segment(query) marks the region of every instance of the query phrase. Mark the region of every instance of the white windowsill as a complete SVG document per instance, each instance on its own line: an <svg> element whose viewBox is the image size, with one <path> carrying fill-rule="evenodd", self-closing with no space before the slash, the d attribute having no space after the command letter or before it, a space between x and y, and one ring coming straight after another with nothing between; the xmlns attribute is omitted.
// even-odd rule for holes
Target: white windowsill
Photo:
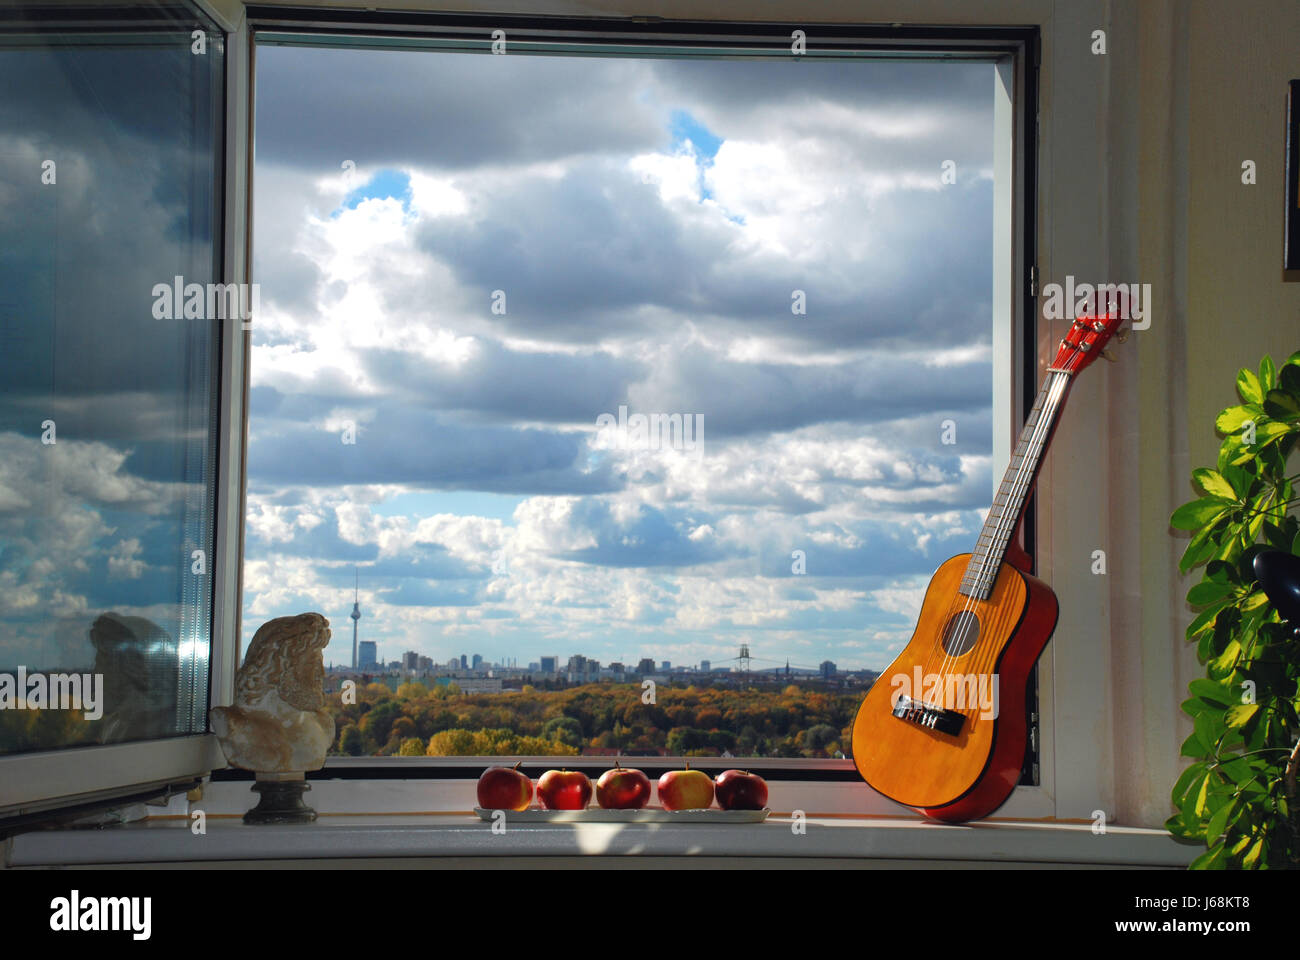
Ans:
<svg viewBox="0 0 1300 960"><path fill-rule="evenodd" d="M808 818L804 835L794 833L790 817L772 815L765 823L748 825L638 824L536 824L508 826L504 834L493 834L491 825L463 812L400 816L323 816L313 825L247 827L238 817L210 817L203 835L192 833L189 817L158 818L104 828L47 830L22 834L11 839L6 866L159 864L174 865L296 863L358 865L365 860L418 862L454 858L490 858L496 866L515 858L665 857L746 858L746 866L769 858L779 865L807 865L806 860L858 866L1012 866L1185 867L1198 850L1176 842L1163 831L1111 826L1104 835L1094 834L1090 824L1043 822L990 822L959 826L889 818Z"/></svg>

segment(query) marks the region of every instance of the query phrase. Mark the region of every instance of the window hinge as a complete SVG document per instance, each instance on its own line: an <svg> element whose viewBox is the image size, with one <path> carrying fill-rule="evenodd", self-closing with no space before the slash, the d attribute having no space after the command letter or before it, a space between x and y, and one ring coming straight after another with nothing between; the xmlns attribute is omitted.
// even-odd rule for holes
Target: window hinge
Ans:
<svg viewBox="0 0 1300 960"><path fill-rule="evenodd" d="M1030 289L1029 291L1031 296L1037 296L1036 279L1036 265L1031 264L1029 268L1029 283Z"/></svg>

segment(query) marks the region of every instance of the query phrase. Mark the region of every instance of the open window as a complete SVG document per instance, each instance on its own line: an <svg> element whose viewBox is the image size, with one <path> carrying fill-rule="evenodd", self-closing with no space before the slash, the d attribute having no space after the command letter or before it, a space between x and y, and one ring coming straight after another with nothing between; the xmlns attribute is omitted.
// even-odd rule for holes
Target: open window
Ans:
<svg viewBox="0 0 1300 960"><path fill-rule="evenodd" d="M0 688L0 816L191 781L222 761L207 727L212 648L214 565L225 545L216 542L222 328L209 312L208 291L223 279L225 34L193 5L136 3L92 10L10 9L0 23L0 75L7 94L0 109L0 180L7 240L0 261L0 342Z"/></svg>
<svg viewBox="0 0 1300 960"><path fill-rule="evenodd" d="M191 778L224 764L205 725L207 705L228 700L240 642L268 617L320 608L335 626L327 660L351 665L353 588L380 661L400 660L423 630L456 638L436 658L481 652L502 681L545 690L544 660L597 682L619 665L637 704L650 677L671 697L674 664L711 668L792 670L755 687L773 699L811 670L807 689L855 706L863 691L842 675L884 667L910 632L921 589L937 562L969 547L1036 380L1032 298L1036 30L820 27L383 14L251 6L226 78L224 36L204 17L157 23L148 7L129 25L24 23L23 48L83 80L65 86L69 105L139 147L109 150L88 169L150 181L148 133L184 129L190 145L151 194L171 215L173 250L148 263L140 313L121 285L86 294L125 311L120 322L61 327L54 351L93 353L104 388L140 395L160 369L178 385L166 414L185 423L169 453L124 436L121 463L152 483L183 485L186 510L170 527L173 572L153 602L175 605L179 620L160 624L177 650L146 661L176 675L177 721L136 742L5 755L5 809ZM884 811L834 750L852 719L799 726L793 757L772 746L794 734L701 722L699 703L684 704L681 724L579 728L580 749L667 749L755 755L777 776L806 781L824 810ZM249 324L219 316L155 321L153 285L181 276L180 317L187 283L257 282L259 309ZM134 583L162 562L149 551L163 521L148 513L140 532L114 513L99 549L99 587ZM147 94L127 91L84 109L93 46L106 38L161 64ZM11 386L6 380L5 426L38 455L40 421ZM66 263L62 278L131 251L107 233ZM428 758L429 737L447 726L405 737L422 741L418 776L471 777L464 760ZM1050 816L1051 793L1032 786L1013 795L1004 816ZM663 416L667 446L639 450L630 415ZM95 346L109 326L126 360ZM196 580L193 552L207 549L206 580ZM56 417L59 451L79 442ZM184 367L158 362L163 349L183 352ZM722 703L736 685L710 676ZM206 34L206 53L191 53L195 29ZM129 220L106 224L134 237Z"/></svg>

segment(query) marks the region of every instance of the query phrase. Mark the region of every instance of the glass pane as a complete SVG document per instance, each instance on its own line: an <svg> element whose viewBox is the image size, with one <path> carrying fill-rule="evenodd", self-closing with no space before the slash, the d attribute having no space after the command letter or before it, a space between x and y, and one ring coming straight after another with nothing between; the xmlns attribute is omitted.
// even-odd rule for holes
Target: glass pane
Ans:
<svg viewBox="0 0 1300 960"><path fill-rule="evenodd" d="M848 730L866 687L909 637L930 573L947 557L970 549L987 509L991 482L993 64L928 60L566 56L293 46L258 45L254 268L266 307L253 332L243 613L245 640L268 618L318 609L333 621L330 686L359 677L355 703L334 695L340 753L682 753L834 758L848 752Z"/></svg>
<svg viewBox="0 0 1300 960"><path fill-rule="evenodd" d="M185 735L206 730L220 320L175 307L175 288L218 281L220 261L223 39L208 21L179 7L123 6L113 23L46 29L37 21L12 26L0 45L0 341L0 753Z"/></svg>

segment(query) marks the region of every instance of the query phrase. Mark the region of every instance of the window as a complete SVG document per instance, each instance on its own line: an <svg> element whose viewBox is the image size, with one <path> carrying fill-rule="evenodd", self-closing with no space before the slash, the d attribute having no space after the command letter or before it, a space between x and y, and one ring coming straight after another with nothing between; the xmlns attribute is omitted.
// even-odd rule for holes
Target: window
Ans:
<svg viewBox="0 0 1300 960"><path fill-rule="evenodd" d="M994 424L1010 425L1014 360L1009 82L1005 50L983 48L898 59L840 35L797 56L768 37L641 40L571 44L507 28L507 56L494 55L486 21L448 37L307 33L269 26L258 38L253 270L265 305L252 337L243 636L271 617L322 608L335 628L326 661L381 684L339 708L339 752L358 754L605 752L840 757L864 687L908 638L930 572L974 541L1008 442ZM492 692L445 699L451 684Z"/></svg>
<svg viewBox="0 0 1300 960"><path fill-rule="evenodd" d="M0 108L0 186L6 242L0 260L0 693L9 693L0 717L0 754L37 764L68 748L192 737L207 730L221 324L207 313L207 290L221 278L224 36L194 10L138 4L122 7L109 22L87 14L56 28L37 20L9 20L0 38L0 84L9 92ZM10 765L0 777L0 808L22 799L32 782ZM94 790L96 775L84 766L79 786ZM158 759L171 755L176 745L155 749Z"/></svg>
<svg viewBox="0 0 1300 960"><path fill-rule="evenodd" d="M302 373L276 371L274 383L259 382L259 356L283 359L305 344L313 331L310 324L294 325L312 315L292 300L310 290L322 268L294 246L299 237L288 235L293 218L281 221L273 215L277 203L293 199L293 192L277 193L273 174L264 173L268 164L271 169L278 162L264 151L271 142L264 134L268 117L263 112L257 129L259 163L256 198L245 192L252 157L251 99L245 85L252 80L250 34L257 34L258 67L272 69L258 75L259 85L273 76L275 53L300 54L308 47L344 48L310 52L344 57L378 53L375 48L386 48L379 56L420 56L428 63L437 58L474 63L479 69L503 64L502 57L492 58L481 20L454 17L406 17L399 14L364 14L367 19L358 22L357 14L250 7L248 28L240 26L228 50L220 32L199 14L177 21L162 21L153 7L130 19L131 35L136 38L158 29L170 42L192 38L195 30L204 31L207 60L207 85L190 87L193 109L189 129L194 138L192 155L186 156L196 163L188 193L182 193L193 210L188 243L197 244L201 234L207 242L208 273L196 266L181 264L171 275L206 284L215 280L257 280L260 286L260 307L249 338L231 324L210 323L205 328L212 338L201 340L207 378L201 391L195 376L186 381L186 389L196 387L182 397L179 393L173 412L196 402L206 392L207 404L187 422L203 426L186 431L182 445L192 458L199 443L208 459L203 462L203 476L210 478L215 456L216 479L205 479L199 512L204 515L203 537L211 545L208 572L213 576L214 603L202 626L210 633L198 647L185 647L184 655L207 656L210 676L199 679L198 667L189 676L198 688L211 684L211 700L218 703L228 695L237 661L239 633L247 637L260 622L279 613L324 608L333 617L337 639L344 639L351 605L349 586L356 584L362 602L361 639L372 633L385 607L416 606L410 603L385 603L380 594L400 589L365 583L366 571L388 561L392 567L395 556L381 557L377 542L350 535L355 531L341 527L337 499L332 504L326 495L313 502L321 508L318 514L295 509L303 504L295 499L312 485L304 482L304 475L315 469L319 479L321 464L305 458L297 463L275 462L276 429L287 430L284 440L298 440L315 428L330 444L319 447L319 453L335 458L357 446L363 451L367 432L378 424L365 418L343 378L337 399L341 402L324 413L304 408L295 422L293 379ZM1026 45L1033 43L1034 30L929 30L929 29L871 31L856 28L819 27L820 46L815 42L802 62L796 63L771 39L771 27L767 25L724 25L707 28L692 24L659 24L651 32L627 21L499 19L515 46L511 51L523 55L512 61L511 70L549 65L552 70L578 63L577 58L546 56L546 54L573 54L622 70L678 71L679 89L688 90L682 78L697 70L702 77L712 68L739 67L756 71L766 67L800 69L813 66L821 72L816 78L834 77L839 70L840 81L857 69L862 75L886 76L892 69L913 75L933 71L936 99L954 96L961 102L961 83L954 88L943 78L962 74L987 76L988 97L980 96L979 137L990 137L990 149L973 148L969 165L960 152L956 157L935 157L934 177L944 189L956 188L955 193L972 187L986 189L982 200L989 229L985 234L986 252L961 249L968 266L983 257L993 282L984 285L984 298L974 307L962 300L956 308L976 315L965 332L976 331L973 337L952 340L945 348L929 354L944 371L961 370L965 374L983 365L983 377L990 396L967 411L975 411L975 418L958 422L959 444L966 444L965 455L999 464L1006 458L1020 400L1012 388L1025 355L1032 357L1033 349L1025 347L1026 330L1023 321L1028 285L1020 282L1028 273L1025 265L1032 259L1032 205L1017 199L1018 191L1031 187L1032 164L1026 170L1025 151L1032 146L1032 138L1026 138L1027 122L1022 106L1032 85L1032 71L1024 70ZM518 297L511 298L517 279L505 278L504 285L488 284L489 277L466 287L467 292L490 294L485 312L481 298L474 307L483 323L448 342L447 360L454 359L459 340L471 334L496 352L496 360L533 357L538 377L557 365L569 374L567 379L546 381L546 391L527 380L510 380L508 364L498 367L497 383L509 383L515 392L503 396L517 402L521 394L538 402L537 421L519 422L519 410L496 410L481 401L478 406L462 402L467 394L458 395L444 383L442 397L425 398L439 401L422 410L432 409L440 417L450 414L460 437L470 444L495 430L514 430L526 436L569 435L568 442L580 446L589 455L587 474L613 476L619 463L637 460L618 445L618 435L606 439L614 443L593 442L602 413L614 418L603 425L618 428L619 405L631 407L644 399L630 392L620 397L618 387L631 380L618 380L618 348L626 344L582 341L600 304L596 298L583 305L588 314L565 325L554 310L564 305L552 299L550 320L561 322L547 330L552 339L530 340L519 329L508 331L516 318L522 319ZM188 726L178 722L170 738L125 744L36 752L0 758L0 772L29 771L21 791L13 788L16 778L6 777L2 808L34 809L34 805L67 802L68 797L129 789L143 790L198 775L224 763L211 736L184 736L205 729L197 695L188 699ZM668 110L655 135L661 139L640 152L622 154L624 162L641 158L642 166L621 168L636 174L631 185L641 192L640 213L653 212L658 207L666 209L674 202L694 204L698 213L714 215L720 207L726 212L707 226L735 232L769 215L760 207L747 207L720 193L728 184L719 179L719 154L727 143L723 121L709 126L710 113L702 102L695 104L697 112ZM416 157L379 157L375 148L385 147L384 137L366 139L364 125L354 140L371 152L357 151L354 156L329 156L329 163L320 165L320 201L331 201L316 208L317 217L324 226L356 220L357 211L400 212L398 223L413 215L445 218L454 208L456 197L451 191L442 190L433 170L424 170ZM399 486L401 479L384 484L349 476L349 486L379 489L362 490L363 497L356 502L371 508L368 529L400 529L399 517L419 518L420 522L440 515L462 520L470 516L500 521L501 528L513 519L521 496L570 499L583 492L556 488L519 490L467 484L415 487L413 490L383 489ZM817 326L819 306L811 289L788 282L790 277L780 275L765 276L761 270L716 276L699 273L696 278L735 286L754 280L753 290L740 291L741 303L756 317L769 308L754 309L756 299L769 292L776 280L782 283L780 302L771 306L788 327L793 327L798 338L814 343L819 333L833 345L832 327ZM624 523L624 515L609 509L614 540L596 538L590 544L568 543L569 556L559 556L566 564L593 567L593 550L614 547L615 552L635 550L638 537L648 545L653 534L666 528L675 533L691 516L667 499L652 504L661 516L639 527L640 517ZM734 356L719 355L715 350L713 359L737 367L799 367L801 378L797 381L806 394L815 395L818 389L833 393L838 388L843 401L847 390L842 380L822 383L808 376L806 367L830 369L836 364L814 350L798 354L798 363L788 363L779 338L752 337L742 352ZM785 590L796 575L793 552L802 547L775 537L775 546L749 554L750 576L755 581L769 581L775 589ZM346 542L355 549L352 555L329 555L306 539L306 551L282 554L291 558L315 560L305 567L287 568L279 579L270 565L279 561L269 546L277 537L333 533L336 542ZM708 658L711 667L739 654L739 633L721 642L722 651L730 656L711 655L697 648L660 652L660 648L643 646L635 652L619 650L620 661L626 669L645 655L655 655L655 670L663 670L663 661L679 664L685 659L697 668ZM427 547L411 559L438 575L393 579L433 581L434 586L477 577L448 576L471 565L465 557L456 557L442 540L420 541ZM249 394L250 457L247 464L248 526L247 565L240 571L240 495L244 494L245 466L241 446L245 396L240 387L246 363L252 361ZM543 637L545 644L525 655L541 667L543 657L560 655L564 668L573 653L600 662L598 671L610 669L613 653L584 643L563 647ZM847 760L803 761L825 771L830 779L843 779L844 783L815 785L835 793L831 788L852 788L853 797L842 802L846 810L861 811L862 787ZM513 576L508 552L501 551L501 543L486 545L482 555L467 559L486 570L470 571L485 574L477 580ZM669 409L643 412L704 414L704 442L738 443L737 437L747 436L733 424L729 430L713 431L708 410L671 405ZM821 672L823 656L833 663L837 676L854 667L866 669L867 659L854 663L827 653L823 646L811 659L801 659L790 643L792 668L812 667ZM402 256L392 257L377 289L387 297L402 293L403 271L411 265ZM284 256L257 260L257 270L250 274L244 255L253 224L245 222L245 210L256 221L256 246L253 249L262 258L269 248L284 241ZM831 304L845 310L861 280L849 269L831 286ZM357 305L345 297L340 302L338 282L317 291L318 301L309 306L323 314ZM700 549L700 541L708 539L697 520L686 528L687 536L668 544L687 553L662 555L669 559L691 558L690 549ZM785 665L780 646L770 658L766 641L750 643L751 667ZM526 283L532 281L534 293L558 290L558 277L549 277L534 266L517 274ZM486 661L519 660L520 654L501 650L479 649L469 643L457 644L452 650L472 656L477 651ZM833 249L828 235L805 231L798 239L795 253ZM1050 798L1034 796L1008 815L1030 816L1052 812ZM941 264L931 268L930 284L945 290L971 289L942 274ZM609 597L602 597L599 604L577 605L574 608L594 611L592 624L609 619ZM760 438L783 429L802 429L798 424L750 424L750 433ZM546 446L543 442L534 447L534 462L523 465L531 470L534 479L544 473ZM916 461L934 463L951 451L917 444L922 454ZM845 629L833 619L849 608L825 605L829 625L818 628L833 633ZM847 264L866 263L863 248L871 239L848 238L854 247ZM881 364L874 369L904 390L910 388L897 369ZM632 270L623 275L633 293L653 286ZM104 25L75 20L77 28L101 41ZM65 18L58 40L47 35L50 46L75 44ZM229 133L229 143L222 142L221 124L227 101L221 95L224 80L231 115L225 130ZM315 142L316 153L341 153L337 143L326 137ZM605 403L581 405L581 415L574 415L573 397L598 396ZM731 403L733 412L744 412L736 397L715 389L709 396ZM646 316L641 327L632 326L632 331L654 330L663 316ZM891 625L900 631L910 629L910 616L900 611ZM346 421L352 420L358 444L342 443ZM572 469L573 461L561 461L555 469L557 478L580 472ZM338 599L335 607L320 603L320 588L329 588ZM901 270L900 247L882 251L886 261L893 255L892 268ZM383 320L386 304L376 300L367 305L373 311L367 316ZM454 149L455 130L443 129L438 143ZM491 312L492 294L504 291L503 313ZM383 650L385 660L407 653L405 643ZM184 532L178 528L176 542L184 554L193 555ZM116 570L134 571L133 555L119 557ZM974 492L979 480L961 486L959 496L979 499ZM231 626L238 621L241 596L246 604L245 623L241 632ZM575 197L585 195L591 199L590 183L577 179ZM207 225L196 208L203 203L203 191L209 188ZM639 567L626 561L607 565L615 574ZM394 367L392 381L382 380L384 388L412 381L395 376L404 372ZM308 181L316 159L298 169L298 180ZM157 282L150 284L145 306L155 309ZM695 307L689 300L701 290L675 291L682 303ZM873 590L908 590L908 584L873 584ZM373 102L365 85L353 92L362 104ZM597 263L606 253L590 240L587 245ZM445 252L456 252L458 238L443 237ZM796 762L779 758L755 762L764 767L766 764L786 765ZM657 595L680 591L680 584L657 587ZM749 467L748 461L732 457L731 471ZM960 392L956 378L942 382L942 389ZM116 21L115 41L123 42L122 16ZM614 205L610 215L627 216L631 208ZM593 378L608 389L594 393L586 380ZM600 355L601 362L583 364L583 353ZM564 416L555 415L567 395L571 406ZM829 737L817 734L822 748L834 742L834 730ZM18 21L30 36L42 26ZM959 475L966 480L979 475L963 465ZM515 418L493 424L492 417L510 412ZM834 96L822 96L821 101L833 108L840 102ZM689 364L681 364L678 373L699 375ZM676 264L688 272L698 268L687 259ZM286 527L276 527L276 511L283 510ZM987 491L992 489L991 471L984 472L988 481L982 502L987 503ZM326 506L334 512L333 530L326 524ZM196 132L201 127L211 134L201 145ZM940 441L943 416L931 428ZM189 679L178 678L178 702ZM258 110L263 110L264 86L257 91ZM731 317L731 326L719 330L741 329L741 320ZM634 256L621 260L603 257L605 264L634 261ZM199 356L199 346L187 346L191 360ZM444 608L457 598L450 594L440 599ZM222 78L222 65L229 59L230 75ZM242 575L250 589L241 594L239 578ZM507 616L486 617L501 622L521 618ZM480 189L478 196L491 201L492 193ZM414 324L404 335L417 334L422 328ZM475 169L479 175L490 173L480 162ZM371 27L382 28L383 36L367 33ZM818 483L804 484L815 497ZM671 563L643 566L676 569ZM296 189L292 175L281 182ZM373 238L358 234L356 241L373 242ZM760 137L751 138L760 149L766 142ZM649 231L642 236L654 241L659 234ZM462 450L462 455L472 460L474 449ZM421 48L404 54L394 52L400 48ZM337 189L342 178L349 178L346 189ZM844 692L855 705L859 694ZM568 634L552 633L554 640L564 640ZM833 220L834 211L823 208L822 213ZM904 240L914 240L916 234L901 233ZM903 290L898 296L905 298L917 292ZM962 427L963 422L976 426L973 432ZM820 810L839 809L823 802ZM464 51L459 55L447 52L455 47ZM643 252L655 246L647 242L642 244ZM802 774L790 769L786 775L800 777ZM701 321L718 319L701 313ZM221 169L227 190L221 191ZM548 605L555 594L543 594ZM592 278L599 280L603 275L593 270ZM107 243L96 255L112 249ZM525 267L538 261L517 261ZM342 332L351 337L355 331L345 328ZM415 445L421 442L418 434L412 434ZM347 522L360 519L354 511ZM771 238L783 241L779 230ZM888 651L876 661L882 666ZM955 173L955 183L944 178ZM353 344L373 349L375 344ZM559 397L547 392L559 388ZM895 331L903 340L906 330ZM422 523L411 524L419 533ZM344 652L350 662L351 646ZM546 171L529 171L531 177ZM295 121L282 113L281 120ZM665 341L666 351L675 345ZM782 561L788 574L775 561ZM958 500L969 511L967 501ZM944 163L953 160L952 170ZM937 406L931 413L943 413Z"/></svg>

